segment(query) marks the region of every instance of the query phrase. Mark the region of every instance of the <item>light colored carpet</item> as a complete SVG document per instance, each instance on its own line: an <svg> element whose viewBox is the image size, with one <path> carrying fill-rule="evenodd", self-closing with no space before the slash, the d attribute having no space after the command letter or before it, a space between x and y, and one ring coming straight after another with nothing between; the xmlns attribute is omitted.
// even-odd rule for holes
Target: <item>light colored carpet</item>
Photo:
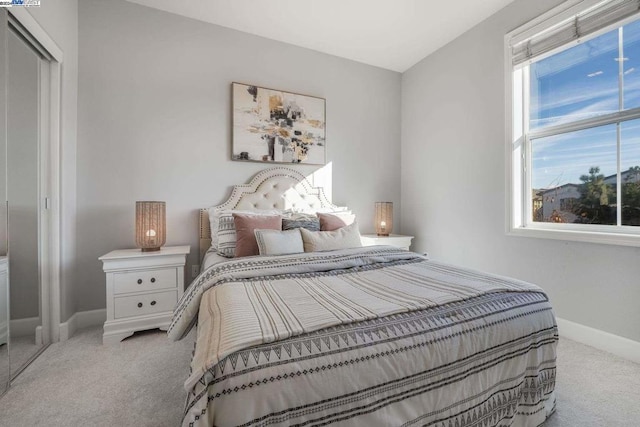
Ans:
<svg viewBox="0 0 640 427"><path fill-rule="evenodd" d="M182 385L187 376L194 338L192 334L179 343L170 342L164 332L158 330L139 333L114 346L102 346L102 328L93 328L78 332L67 342L53 344L19 376L5 396L0 399L0 427L33 426L151 426L155 427L179 425L186 395Z"/></svg>
<svg viewBox="0 0 640 427"><path fill-rule="evenodd" d="M558 348L557 377L556 389L557 397L557 409L544 426L548 427L578 426L583 427L640 427L640 365L576 342L561 338Z"/></svg>
<svg viewBox="0 0 640 427"><path fill-rule="evenodd" d="M193 344L193 333L179 343L170 343L163 332L153 331L137 334L115 346L101 346L101 329L94 328L79 332L67 342L53 344L15 381L11 389L0 401L0 426L136 426L170 427L179 425L185 396L182 384L187 375ZM640 426L640 365L562 338L558 351L558 410L546 423L547 427Z"/></svg>
<svg viewBox="0 0 640 427"><path fill-rule="evenodd" d="M42 346L35 344L35 335L25 335L27 336L15 337L11 337L10 349L11 373L13 375L21 369L23 365L39 351Z"/></svg>

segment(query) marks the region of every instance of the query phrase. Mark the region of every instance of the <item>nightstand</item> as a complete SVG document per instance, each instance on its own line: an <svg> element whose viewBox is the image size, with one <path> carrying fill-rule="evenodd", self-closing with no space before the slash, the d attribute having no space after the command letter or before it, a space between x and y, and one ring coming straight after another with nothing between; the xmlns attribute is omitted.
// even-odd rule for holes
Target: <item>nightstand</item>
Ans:
<svg viewBox="0 0 640 427"><path fill-rule="evenodd" d="M361 239L363 246L386 245L395 246L399 248L409 250L411 245L411 241L415 237L402 235L392 234L388 236L379 236L375 234L364 234L366 235L361 235Z"/></svg>
<svg viewBox="0 0 640 427"><path fill-rule="evenodd" d="M163 247L160 251L150 252L143 252L139 249L115 250L99 258L103 263L103 269L106 274L107 320L104 325L103 344L117 343L137 331L158 328L166 330L170 324L174 308L184 291L184 269L187 255L190 251L190 246L176 246L174 247Z"/></svg>

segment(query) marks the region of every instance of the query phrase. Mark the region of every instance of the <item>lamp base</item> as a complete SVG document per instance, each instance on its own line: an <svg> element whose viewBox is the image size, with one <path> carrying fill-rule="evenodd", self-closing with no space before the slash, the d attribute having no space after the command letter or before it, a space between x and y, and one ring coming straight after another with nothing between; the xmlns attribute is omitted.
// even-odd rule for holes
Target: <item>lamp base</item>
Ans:
<svg viewBox="0 0 640 427"><path fill-rule="evenodd" d="M156 247L158 248L141 248L141 251L144 252L149 252L160 251L161 247Z"/></svg>
<svg viewBox="0 0 640 427"><path fill-rule="evenodd" d="M389 235L388 233L386 234L377 233L377 236L386 237L390 236Z"/></svg>

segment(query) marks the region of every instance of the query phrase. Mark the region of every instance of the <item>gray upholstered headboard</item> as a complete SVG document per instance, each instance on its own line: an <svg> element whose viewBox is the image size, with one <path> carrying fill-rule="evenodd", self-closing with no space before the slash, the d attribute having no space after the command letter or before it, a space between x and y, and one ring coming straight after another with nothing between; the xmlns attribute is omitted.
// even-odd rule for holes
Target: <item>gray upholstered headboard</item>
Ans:
<svg viewBox="0 0 640 427"><path fill-rule="evenodd" d="M314 187L304 175L293 169L286 167L275 167L261 171L252 178L248 184L235 185L229 198L221 204L214 207L214 209L226 210L237 209L247 210L258 209L292 209L303 212L314 212L320 209L332 208L339 209L327 199L323 187ZM211 233L208 208L199 210L199 252L201 261L211 245Z"/></svg>

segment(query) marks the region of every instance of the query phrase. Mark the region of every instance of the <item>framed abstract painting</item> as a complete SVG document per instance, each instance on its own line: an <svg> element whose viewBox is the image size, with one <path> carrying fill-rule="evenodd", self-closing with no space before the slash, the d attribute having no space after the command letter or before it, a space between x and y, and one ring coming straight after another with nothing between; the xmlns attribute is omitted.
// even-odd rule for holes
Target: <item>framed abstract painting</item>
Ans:
<svg viewBox="0 0 640 427"><path fill-rule="evenodd" d="M238 83L232 83L233 108L232 156L233 160L278 163L293 163L322 165L326 163L325 129L326 117L326 101L322 98Z"/></svg>

